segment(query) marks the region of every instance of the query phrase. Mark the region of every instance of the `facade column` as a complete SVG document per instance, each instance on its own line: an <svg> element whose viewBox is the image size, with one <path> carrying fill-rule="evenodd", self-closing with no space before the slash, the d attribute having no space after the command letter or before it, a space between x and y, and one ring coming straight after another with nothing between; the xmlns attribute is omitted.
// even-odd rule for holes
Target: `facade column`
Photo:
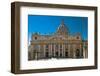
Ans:
<svg viewBox="0 0 100 76"><path fill-rule="evenodd" d="M60 44L58 44L58 55L60 58Z"/></svg>
<svg viewBox="0 0 100 76"><path fill-rule="evenodd" d="M75 50L76 45L74 43L73 46L73 58L76 58L76 48Z"/></svg>
<svg viewBox="0 0 100 76"><path fill-rule="evenodd" d="M54 56L55 58L55 53L56 51L55 46L55 42L53 46L54 46Z"/></svg>
<svg viewBox="0 0 100 76"><path fill-rule="evenodd" d="M48 44L48 55L50 58L50 44Z"/></svg>
<svg viewBox="0 0 100 76"><path fill-rule="evenodd" d="M49 44L48 53L49 53L49 57L51 57L51 44Z"/></svg>
<svg viewBox="0 0 100 76"><path fill-rule="evenodd" d="M39 59L39 45L36 45L35 52L36 52L35 57L35 59ZM38 47L38 48L37 49L37 47Z"/></svg>
<svg viewBox="0 0 100 76"><path fill-rule="evenodd" d="M61 54L62 52L62 58L64 54L64 44L62 44L62 49Z"/></svg>
<svg viewBox="0 0 100 76"><path fill-rule="evenodd" d="M40 45L38 45L38 50L39 48L38 55L39 60L41 58L41 54Z"/></svg>
<svg viewBox="0 0 100 76"><path fill-rule="evenodd" d="M43 51L44 55L44 59L46 57L45 52L46 52L45 47L45 45L43 45L44 53Z"/></svg>
<svg viewBox="0 0 100 76"><path fill-rule="evenodd" d="M70 49L70 44L68 44L68 57L71 57L72 59L72 53Z"/></svg>
<svg viewBox="0 0 100 76"><path fill-rule="evenodd" d="M86 58L86 51L83 45L83 58Z"/></svg>
<svg viewBox="0 0 100 76"><path fill-rule="evenodd" d="M65 56L65 45L64 43L63 55L64 58Z"/></svg>
<svg viewBox="0 0 100 76"><path fill-rule="evenodd" d="M88 58L88 48L85 48L85 46L87 45L83 44L83 56L84 58Z"/></svg>
<svg viewBox="0 0 100 76"><path fill-rule="evenodd" d="M52 57L52 44L50 44L50 57Z"/></svg>
<svg viewBox="0 0 100 76"><path fill-rule="evenodd" d="M82 56L82 52L81 43L80 46L80 59Z"/></svg>
<svg viewBox="0 0 100 76"><path fill-rule="evenodd" d="M52 42L52 58L54 55L54 44Z"/></svg>
<svg viewBox="0 0 100 76"><path fill-rule="evenodd" d="M85 52L86 56L85 58L88 58L88 48L85 49L86 54Z"/></svg>
<svg viewBox="0 0 100 76"><path fill-rule="evenodd" d="M42 43L40 46L41 58L45 57L44 56L44 49Z"/></svg>
<svg viewBox="0 0 100 76"><path fill-rule="evenodd" d="M30 45L31 48L28 50L28 56L29 54L28 58L30 59L34 59L34 54L35 56L34 49L34 45Z"/></svg>

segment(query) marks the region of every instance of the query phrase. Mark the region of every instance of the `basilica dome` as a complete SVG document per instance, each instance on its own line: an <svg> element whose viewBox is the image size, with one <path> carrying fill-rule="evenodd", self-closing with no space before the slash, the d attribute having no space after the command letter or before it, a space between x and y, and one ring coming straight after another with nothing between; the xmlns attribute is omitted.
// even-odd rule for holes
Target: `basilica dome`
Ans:
<svg viewBox="0 0 100 76"><path fill-rule="evenodd" d="M68 35L69 31L67 26L65 24L63 19L62 21L58 28L56 32L57 35Z"/></svg>

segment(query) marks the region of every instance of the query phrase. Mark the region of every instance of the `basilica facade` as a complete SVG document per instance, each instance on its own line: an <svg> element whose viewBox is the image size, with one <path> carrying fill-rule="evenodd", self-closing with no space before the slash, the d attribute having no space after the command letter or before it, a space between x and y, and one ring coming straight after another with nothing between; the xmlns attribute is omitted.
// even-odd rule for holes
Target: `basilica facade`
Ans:
<svg viewBox="0 0 100 76"><path fill-rule="evenodd" d="M63 20L61 23L54 34L48 35L42 35L38 33L36 33L32 34L30 44L28 47L28 60L34 60L47 59L56 58L54 59L69 58L73 59L84 58L88 58L88 44L87 40L83 40L80 33L78 33L74 35L70 35L70 32L68 28L65 24Z"/></svg>

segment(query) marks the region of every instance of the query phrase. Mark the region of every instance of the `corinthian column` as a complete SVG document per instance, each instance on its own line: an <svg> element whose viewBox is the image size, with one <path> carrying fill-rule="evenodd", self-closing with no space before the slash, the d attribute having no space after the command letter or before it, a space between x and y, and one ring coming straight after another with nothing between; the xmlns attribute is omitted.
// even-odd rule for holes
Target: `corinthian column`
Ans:
<svg viewBox="0 0 100 76"><path fill-rule="evenodd" d="M63 50L63 57L65 57L65 45L64 43Z"/></svg>
<svg viewBox="0 0 100 76"><path fill-rule="evenodd" d="M50 55L52 58L52 44L50 44Z"/></svg>
<svg viewBox="0 0 100 76"><path fill-rule="evenodd" d="M45 54L46 50L45 49L45 45L43 45L43 48L44 52L43 50L44 56L45 57L46 57Z"/></svg>
<svg viewBox="0 0 100 76"><path fill-rule="evenodd" d="M82 57L82 48L80 43L80 57Z"/></svg>
<svg viewBox="0 0 100 76"><path fill-rule="evenodd" d="M76 46L75 43L74 45L73 43L73 58L76 58L76 48L75 50Z"/></svg>
<svg viewBox="0 0 100 76"><path fill-rule="evenodd" d="M64 55L64 44L62 44L62 51L61 52L63 57Z"/></svg>
<svg viewBox="0 0 100 76"><path fill-rule="evenodd" d="M71 57L72 57L72 53L70 49L70 44L68 44L68 56Z"/></svg>
<svg viewBox="0 0 100 76"><path fill-rule="evenodd" d="M55 58L55 53L56 51L55 46L55 42L54 45L54 56Z"/></svg>

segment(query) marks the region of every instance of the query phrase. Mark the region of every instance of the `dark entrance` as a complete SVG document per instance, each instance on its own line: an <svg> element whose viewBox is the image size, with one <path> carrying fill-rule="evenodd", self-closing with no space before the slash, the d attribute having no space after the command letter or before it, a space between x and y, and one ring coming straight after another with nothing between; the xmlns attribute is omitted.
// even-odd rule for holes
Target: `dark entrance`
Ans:
<svg viewBox="0 0 100 76"><path fill-rule="evenodd" d="M68 52L66 50L65 55L65 57L69 58L68 57Z"/></svg>
<svg viewBox="0 0 100 76"><path fill-rule="evenodd" d="M76 58L80 58L80 50L78 49L76 49Z"/></svg>
<svg viewBox="0 0 100 76"><path fill-rule="evenodd" d="M46 53L46 58L50 57L49 56L49 53L47 51Z"/></svg>
<svg viewBox="0 0 100 76"><path fill-rule="evenodd" d="M56 57L58 57L58 52L56 52Z"/></svg>

